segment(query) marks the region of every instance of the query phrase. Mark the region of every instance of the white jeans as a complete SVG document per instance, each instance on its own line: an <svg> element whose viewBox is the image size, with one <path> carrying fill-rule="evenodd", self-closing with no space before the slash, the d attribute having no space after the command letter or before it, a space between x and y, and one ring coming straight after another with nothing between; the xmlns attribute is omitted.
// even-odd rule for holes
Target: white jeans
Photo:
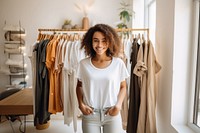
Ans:
<svg viewBox="0 0 200 133"><path fill-rule="evenodd" d="M93 114L87 115L83 115L82 122L82 127L83 133L117 133L121 133L122 129L122 122L121 118L120 113L116 116L105 115L105 113L107 109L101 109L103 110L98 109L94 109L94 110ZM102 129L102 132L101 131Z"/></svg>

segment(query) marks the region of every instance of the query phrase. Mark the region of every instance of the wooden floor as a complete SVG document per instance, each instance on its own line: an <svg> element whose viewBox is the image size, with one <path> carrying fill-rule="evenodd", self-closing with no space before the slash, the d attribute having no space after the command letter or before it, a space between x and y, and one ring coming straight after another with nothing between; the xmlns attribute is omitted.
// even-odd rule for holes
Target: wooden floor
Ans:
<svg viewBox="0 0 200 133"><path fill-rule="evenodd" d="M69 127L68 125L64 125L64 123L63 119L57 118L51 118L55 120L51 120L50 124L48 128L43 130L37 130L34 125L33 122L32 116L28 116L26 123L26 133L74 133L73 128L73 122ZM0 123L0 133L15 133L20 133L19 129L20 125L20 123L17 119L16 121L12 122L11 123L13 127L14 131L14 132L13 131L11 126L9 122L10 121L5 121L2 123ZM82 133L81 128L81 120L78 120L78 128L77 133ZM23 124L22 126L22 131L23 129Z"/></svg>
<svg viewBox="0 0 200 133"><path fill-rule="evenodd" d="M27 116L26 131L26 133L74 133L73 123L70 124L70 126L66 125L64 125L64 122L62 114L55 114L57 115L52 115L50 124L49 128L42 130L38 130L34 127L33 122L33 116L31 115ZM12 129L8 121L7 121L0 124L0 133L13 133ZM20 133L19 129L20 123L20 122L16 120L17 121L13 122L12 123L15 133ZM82 133L82 131L81 126L82 122L81 119L78 120L77 131L76 133ZM126 133L123 129L120 133Z"/></svg>

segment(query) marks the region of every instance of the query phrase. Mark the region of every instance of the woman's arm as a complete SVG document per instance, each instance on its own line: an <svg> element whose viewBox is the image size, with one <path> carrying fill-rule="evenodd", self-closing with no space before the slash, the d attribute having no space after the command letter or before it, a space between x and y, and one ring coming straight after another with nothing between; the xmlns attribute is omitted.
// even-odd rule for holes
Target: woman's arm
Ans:
<svg viewBox="0 0 200 133"><path fill-rule="evenodd" d="M118 100L116 105L121 111L121 107L123 102L126 95L126 81L122 81L120 86L120 90L118 96Z"/></svg>
<svg viewBox="0 0 200 133"><path fill-rule="evenodd" d="M76 92L78 101L79 107L83 105L83 97L82 86L82 82L78 80L76 88Z"/></svg>
<svg viewBox="0 0 200 133"><path fill-rule="evenodd" d="M88 115L92 113L93 112L92 108L91 108L88 106L84 104L83 99L82 83L82 82L78 80L76 90L77 97L79 106L79 108L82 112L84 115Z"/></svg>

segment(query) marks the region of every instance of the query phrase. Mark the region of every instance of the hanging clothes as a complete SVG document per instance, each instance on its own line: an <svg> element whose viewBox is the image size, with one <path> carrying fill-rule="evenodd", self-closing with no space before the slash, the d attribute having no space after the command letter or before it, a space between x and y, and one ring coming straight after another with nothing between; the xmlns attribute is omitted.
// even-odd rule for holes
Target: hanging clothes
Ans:
<svg viewBox="0 0 200 133"><path fill-rule="evenodd" d="M127 129L127 133L136 133L137 131L137 125L139 113L140 99L140 90L139 79L133 72L133 70L135 66L137 63L137 56L140 45L138 43L138 39L136 38L134 38L132 45L131 62L131 69L130 86L129 103L128 118Z"/></svg>
<svg viewBox="0 0 200 133"><path fill-rule="evenodd" d="M54 63L55 65L56 51L57 45L58 45L60 40L60 36L57 37L53 37L55 38L51 40L51 41L47 46L47 50L46 65L48 69L49 73L50 84L49 101L49 109L48 109L50 113L55 114L58 112L60 112L64 109L62 109L62 105L59 104L62 102L58 101L61 99L57 96L59 96L57 88L56 77L57 75L55 73L55 67Z"/></svg>
<svg viewBox="0 0 200 133"><path fill-rule="evenodd" d="M140 49L138 54L137 63L134 69L134 73L141 78L141 101L139 115L138 124L137 133L157 133L156 124L156 112L155 114L156 108L157 89L156 82L156 75L161 69L161 67L156 58L153 46L150 40L149 41L142 45L144 47L140 47Z"/></svg>
<svg viewBox="0 0 200 133"><path fill-rule="evenodd" d="M46 58L46 48L49 41L50 40L44 40L36 44L34 51L36 51L36 86L34 86L38 89L35 89L35 109L34 124L35 126L47 123L50 119L50 114L48 111L49 93L49 83L48 72L45 64Z"/></svg>
<svg viewBox="0 0 200 133"><path fill-rule="evenodd" d="M147 109L148 107L147 114L147 125L146 127L147 133L155 133L157 132L156 123L156 110L157 92L156 75L161 69L161 65L158 62L156 58L153 46L150 40L148 43L149 46L148 47L149 51L148 52L148 61L147 67L148 71L147 84L148 89L147 90Z"/></svg>
<svg viewBox="0 0 200 133"><path fill-rule="evenodd" d="M146 85L147 79L147 65L146 67L147 61L147 57L148 47L147 43L144 42L140 47L138 53L137 60L137 64L135 65L133 73L137 75L140 79L141 77L141 81L140 96L141 96L140 101L139 114L138 114L139 116L138 121L137 128L136 132L139 133L146 133L146 126L145 128L146 123L145 123L147 118L146 117L146 112L147 108L146 106L147 98L146 100L147 95L146 90L147 92L147 83Z"/></svg>
<svg viewBox="0 0 200 133"><path fill-rule="evenodd" d="M63 112L64 118L64 124L70 125L72 121L73 123L75 133L77 130L77 116L81 114L78 108L78 102L76 96L76 84L77 80L75 76L76 74L78 63L80 60L86 57L83 49L80 49L81 45L81 38L73 35L69 35L65 34L63 35L59 34L52 35L44 34L40 34L38 38L37 48L35 48L35 52L37 50L37 54L42 54L40 49L38 48L42 47L43 49L43 43L45 42L45 50L42 50L47 54L42 58L43 60L43 64L41 65L45 65L46 70L48 73L49 86L48 91L48 100L45 104L46 110L49 114L55 114L58 112ZM38 110L42 107L38 106L39 102L39 101L44 100L43 97L38 96L36 92L35 95L36 102L35 106L36 110ZM41 90L37 87L36 83L35 89L36 91ZM41 66L37 61L35 66ZM38 69L34 71L38 72ZM38 81L37 81L37 83L42 83ZM49 41L47 43L46 40L47 40ZM37 58L41 57L37 56ZM37 59L37 60L41 60L41 59ZM50 120L50 116L49 119L47 120ZM34 120L37 121L37 119Z"/></svg>

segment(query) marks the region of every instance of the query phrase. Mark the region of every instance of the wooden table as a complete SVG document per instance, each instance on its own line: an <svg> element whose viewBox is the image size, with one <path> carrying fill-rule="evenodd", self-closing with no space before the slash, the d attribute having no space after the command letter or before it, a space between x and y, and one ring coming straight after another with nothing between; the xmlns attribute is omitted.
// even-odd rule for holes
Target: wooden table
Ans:
<svg viewBox="0 0 200 133"><path fill-rule="evenodd" d="M20 91L13 94L0 101L0 115L17 115L24 116L24 133L26 129L26 115L33 114L33 90L31 89L22 89L24 90L20 90Z"/></svg>
<svg viewBox="0 0 200 133"><path fill-rule="evenodd" d="M33 92L32 94L33 90L31 89L23 89L18 92L13 94L14 95L9 96L6 98L0 101L0 115L16 115L29 114L33 114Z"/></svg>

